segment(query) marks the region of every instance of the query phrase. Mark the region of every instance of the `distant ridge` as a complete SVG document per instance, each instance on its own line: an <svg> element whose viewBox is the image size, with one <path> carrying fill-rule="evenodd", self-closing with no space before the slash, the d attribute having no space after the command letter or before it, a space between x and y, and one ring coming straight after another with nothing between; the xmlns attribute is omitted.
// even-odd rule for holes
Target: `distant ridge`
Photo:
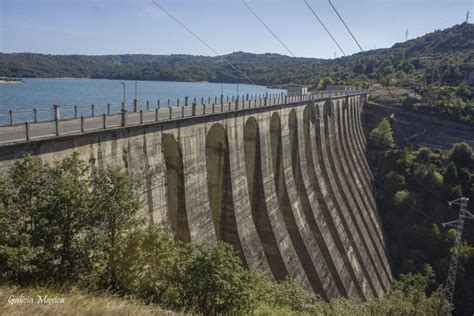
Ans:
<svg viewBox="0 0 474 316"><path fill-rule="evenodd" d="M378 79L402 71L405 75L423 76L435 66L439 68L445 65L452 65L465 75L473 70L474 56L474 25L464 23L440 31L436 31L402 43L398 43L387 49L379 49L331 60L314 58L292 57L272 53L258 54L242 52L235 52L224 56L255 82L264 85L277 85L293 83L306 84L316 84L327 75L339 81L350 82L354 80ZM186 81L233 82L246 82L242 75L228 65L219 57L199 56L181 54L165 55L133 54L93 56L85 55L53 55L30 53L0 53L0 76L9 77L56 77L124 79L141 80Z"/></svg>

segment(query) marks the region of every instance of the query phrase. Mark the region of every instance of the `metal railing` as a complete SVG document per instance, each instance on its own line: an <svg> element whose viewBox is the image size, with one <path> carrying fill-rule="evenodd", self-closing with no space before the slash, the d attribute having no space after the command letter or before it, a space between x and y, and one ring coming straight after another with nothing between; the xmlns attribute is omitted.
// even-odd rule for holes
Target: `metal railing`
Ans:
<svg viewBox="0 0 474 316"><path fill-rule="evenodd" d="M142 103L136 100L131 104L113 104L109 103L100 105L64 107L55 105L50 109L37 109L14 111L7 111L7 124L0 125L0 144L19 142L103 130L151 123L227 112L240 111L256 108L268 107L277 105L298 103L300 102L357 95L367 93L361 90L345 92L320 92L299 96L289 96L282 94L268 94L220 97L196 98L188 98L162 101L158 100L153 103L148 101Z"/></svg>

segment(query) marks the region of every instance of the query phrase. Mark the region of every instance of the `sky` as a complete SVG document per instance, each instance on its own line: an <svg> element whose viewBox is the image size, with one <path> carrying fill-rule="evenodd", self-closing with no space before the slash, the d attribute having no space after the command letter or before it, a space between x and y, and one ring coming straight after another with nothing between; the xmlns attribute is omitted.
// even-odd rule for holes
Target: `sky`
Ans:
<svg viewBox="0 0 474 316"><path fill-rule="evenodd" d="M118 54L174 54L215 55L207 47L193 37L149 0L0 0L0 53L27 52L54 54L78 54L95 55ZM334 4L364 49L384 48L405 40L405 33L408 28L409 39L465 21L467 9L474 17L474 0L332 0ZM245 7L240 0L154 0L164 7L221 55L241 51L257 53L276 53L289 55L285 49ZM296 56L326 58L340 57L341 53L321 26L315 19L302 0L246 0L248 4ZM307 0L348 54L357 53L358 48L326 0Z"/></svg>

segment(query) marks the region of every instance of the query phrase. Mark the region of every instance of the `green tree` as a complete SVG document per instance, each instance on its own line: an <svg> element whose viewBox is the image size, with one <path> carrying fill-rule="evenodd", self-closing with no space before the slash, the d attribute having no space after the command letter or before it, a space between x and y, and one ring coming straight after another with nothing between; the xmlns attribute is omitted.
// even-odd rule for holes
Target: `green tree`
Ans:
<svg viewBox="0 0 474 316"><path fill-rule="evenodd" d="M96 223L94 233L89 241L95 243L94 248L101 248L95 253L103 254L107 257L104 261L102 282L116 288L116 273L115 268L120 257L115 257L117 244L119 238L123 233L136 227L141 221L137 214L141 205L136 191L138 186L138 182L131 179L127 173L116 168L108 166L109 167L101 168L95 170L91 180L92 191L91 194L91 203L92 215Z"/></svg>
<svg viewBox="0 0 474 316"><path fill-rule="evenodd" d="M196 311L205 315L248 313L254 309L256 303L253 289L252 274L245 270L242 266L239 257L235 254L231 245L220 243L215 246L205 245L200 246L193 254L187 267L184 274L183 285L185 285L182 299L186 306L195 307Z"/></svg>
<svg viewBox="0 0 474 316"><path fill-rule="evenodd" d="M369 137L369 142L371 147L375 149L381 150L385 150L389 148L394 145L393 133L392 129L388 120L386 118L381 121L377 127L370 132Z"/></svg>
<svg viewBox="0 0 474 316"><path fill-rule="evenodd" d="M458 168L467 167L472 163L472 156L473 154L472 149L470 145L466 143L458 143L460 144L455 144L449 153L449 159L455 163Z"/></svg>

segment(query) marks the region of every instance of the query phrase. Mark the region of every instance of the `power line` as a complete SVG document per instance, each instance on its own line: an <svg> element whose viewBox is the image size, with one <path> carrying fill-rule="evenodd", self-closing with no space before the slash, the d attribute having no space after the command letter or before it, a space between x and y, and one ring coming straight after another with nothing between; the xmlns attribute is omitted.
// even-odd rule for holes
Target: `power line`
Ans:
<svg viewBox="0 0 474 316"><path fill-rule="evenodd" d="M345 57L346 55L344 51L336 40L328 29L310 5L307 1L308 0L304 0L305 3L314 16L316 18L326 31L336 45L342 53Z"/></svg>
<svg viewBox="0 0 474 316"><path fill-rule="evenodd" d="M190 34L204 45L210 50L217 56L223 60L235 70L240 74L248 81L252 84L256 86L259 86L237 67L208 44L200 37L173 15L163 7L160 5L154 0L152 0L152 3L156 6L183 28Z"/></svg>
<svg viewBox="0 0 474 316"><path fill-rule="evenodd" d="M352 37L359 47L362 52L364 52L363 48L361 46L349 28L342 17L341 16L331 1L332 0L328 0L330 4L342 22Z"/></svg>
<svg viewBox="0 0 474 316"><path fill-rule="evenodd" d="M406 205L416 211L430 219L435 222L439 224L441 224L441 221L438 220L425 212L414 206L403 200L402 199L402 203ZM375 179L373 179L374 182L378 184L381 188L395 196L395 193L392 191L388 189L380 182Z"/></svg>
<svg viewBox="0 0 474 316"><path fill-rule="evenodd" d="M270 28L260 17L256 14L244 0L241 0L242 3L265 27L280 43L290 54L292 57L296 57L295 55L285 44Z"/></svg>
<svg viewBox="0 0 474 316"><path fill-rule="evenodd" d="M365 52L349 28L342 18L339 13L331 2L332 1L328 0L331 5L352 37L359 47L362 52ZM440 198L438 194L434 192L426 186L424 185L415 177L414 179L421 185L439 199L443 201L444 202L449 202L441 197ZM382 85L388 92L392 98L396 101L397 105L401 106L400 101L399 103L388 86ZM449 194L447 195L451 195L452 194L443 187L440 187L444 190L444 192ZM390 116L387 110L382 106L382 110L389 116ZM406 134L405 134L403 129L400 130L406 140L407 136Z"/></svg>
<svg viewBox="0 0 474 316"><path fill-rule="evenodd" d="M453 250L451 257L450 264L447 276L445 287L445 297L448 302L452 305L453 300L456 281L457 269L459 254L459 247L462 241L462 235L466 218L467 219L474 219L474 215L467 210L467 206L469 199L464 197L463 197L447 203L451 206L454 204L460 205L460 208L458 220L453 221L441 224L443 227L452 226L456 228L456 233ZM443 315L451 315L451 312L449 306L444 306Z"/></svg>

